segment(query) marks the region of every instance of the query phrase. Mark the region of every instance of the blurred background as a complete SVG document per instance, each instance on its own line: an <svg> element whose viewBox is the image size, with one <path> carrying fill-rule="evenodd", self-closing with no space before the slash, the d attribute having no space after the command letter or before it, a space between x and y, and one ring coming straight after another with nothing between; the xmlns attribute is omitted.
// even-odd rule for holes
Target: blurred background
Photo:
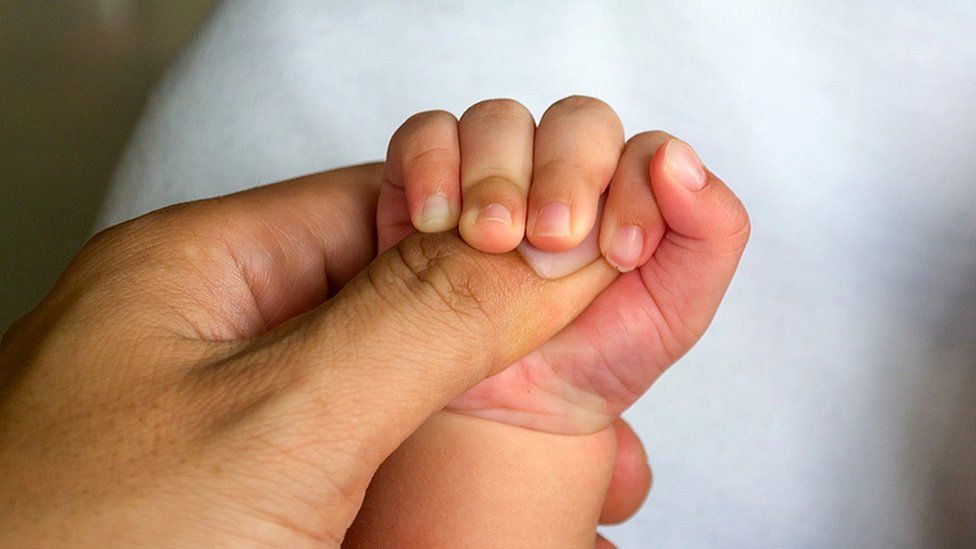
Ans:
<svg viewBox="0 0 976 549"><path fill-rule="evenodd" d="M748 204L755 231L735 281L707 337L628 412L628 419L648 445L656 482L648 506L607 535L627 547L802 547L973 547L976 539L976 175L976 4L971 0L912 2L750 0L727 4L705 0L497 2L382 2L378 0L235 0L192 2L87 0L44 2L0 0L0 331L38 302L92 230L161 206L381 157L391 131L410 114L433 108L462 110L483 97L517 97L538 117L552 101L574 92L595 95L614 105L628 130L665 128L687 138Z"/></svg>
<svg viewBox="0 0 976 549"><path fill-rule="evenodd" d="M0 205L0 333L41 299L86 239L112 172L153 83L211 10L216 0L173 2L165 0L108 0L34 1L0 0Z"/></svg>

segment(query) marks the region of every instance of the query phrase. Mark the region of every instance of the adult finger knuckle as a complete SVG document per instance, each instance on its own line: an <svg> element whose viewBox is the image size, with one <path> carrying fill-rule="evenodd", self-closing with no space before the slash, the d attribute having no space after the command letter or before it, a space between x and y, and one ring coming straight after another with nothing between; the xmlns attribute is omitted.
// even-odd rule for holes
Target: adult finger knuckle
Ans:
<svg viewBox="0 0 976 549"><path fill-rule="evenodd" d="M153 214L148 214L104 229L92 236L83 248L83 253L104 253L142 240L153 231L156 221Z"/></svg>
<svg viewBox="0 0 976 549"><path fill-rule="evenodd" d="M164 216L161 212L153 212L102 230L91 237L81 250L69 268L68 273L108 270L117 268L121 264L130 264L137 258L153 253L166 235Z"/></svg>
<svg viewBox="0 0 976 549"><path fill-rule="evenodd" d="M75 264L78 268L70 271L84 273L88 279L108 281L120 288L139 285L151 280L153 288L161 290L168 287L164 280L176 285L180 275L198 274L207 265L215 265L225 261L229 254L227 237L240 222L235 216L234 208L225 207L227 198L209 199L167 207L105 230L93 237L78 256ZM122 272L127 273L123 279L117 275Z"/></svg>
<svg viewBox="0 0 976 549"><path fill-rule="evenodd" d="M477 261L460 241L439 235L415 235L400 243L396 249L402 267L399 271L401 282L412 298L418 300L422 308L435 314L445 314L469 324L491 325L493 303L498 289L493 281L494 277Z"/></svg>

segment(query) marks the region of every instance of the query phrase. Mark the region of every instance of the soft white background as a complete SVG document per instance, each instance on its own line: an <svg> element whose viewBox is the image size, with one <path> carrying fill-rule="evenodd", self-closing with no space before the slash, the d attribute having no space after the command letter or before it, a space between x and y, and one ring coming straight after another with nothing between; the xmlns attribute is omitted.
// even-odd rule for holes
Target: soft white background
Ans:
<svg viewBox="0 0 976 549"><path fill-rule="evenodd" d="M657 481L647 505L633 520L606 533L623 547L913 547L976 544L976 37L976 4L969 2L738 2L734 7L712 2L349 2L225 1L157 89L115 176L101 220L102 226L175 201L217 194L324 169L381 158L392 130L413 112L441 107L459 114L477 99L505 96L523 101L538 117L552 101L576 92L601 97L617 109L629 134L661 127L690 141L710 167L738 192L751 212L755 234L724 304L705 338L626 415L647 444Z"/></svg>

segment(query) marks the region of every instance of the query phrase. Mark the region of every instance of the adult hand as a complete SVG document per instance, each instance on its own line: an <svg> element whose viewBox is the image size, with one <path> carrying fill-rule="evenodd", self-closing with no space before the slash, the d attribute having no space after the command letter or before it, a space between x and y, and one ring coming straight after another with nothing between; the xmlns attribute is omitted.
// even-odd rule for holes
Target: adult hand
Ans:
<svg viewBox="0 0 976 549"><path fill-rule="evenodd" d="M228 196L168 208L105 231L88 243L41 305L9 330L0 346L0 530L12 545L205 544L236 542L283 545L339 543L359 508L365 489L376 469L425 419L462 392L544 343L577 316L617 275L602 259L561 280L543 281L516 254L486 255L465 246L455 234L413 235L369 264L374 254L373 209L382 166L375 164L338 170Z"/></svg>

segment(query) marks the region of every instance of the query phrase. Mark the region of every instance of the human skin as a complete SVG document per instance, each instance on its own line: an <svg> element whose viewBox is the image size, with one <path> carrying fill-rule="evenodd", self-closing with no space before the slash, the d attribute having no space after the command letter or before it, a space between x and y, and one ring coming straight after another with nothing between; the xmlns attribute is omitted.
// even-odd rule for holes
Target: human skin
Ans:
<svg viewBox="0 0 976 549"><path fill-rule="evenodd" d="M509 99L477 103L458 120L444 112L423 113L409 119L391 139L378 215L380 246L390 245L413 230L448 230L460 221L460 233L471 246L492 253L514 249L525 236L535 245L530 253L561 252L578 245L596 224L600 226L599 253L624 273L568 328L509 368L454 400L440 419L420 431L381 468L350 538L364 546L401 545L448 546L460 539L488 546L581 547L593 544L593 532L602 512L605 523L624 519L646 490L640 468L613 467L616 444L610 424L704 333L733 274L749 234L748 215L731 191L704 167L688 145L660 131L637 134L624 145L620 123L609 106L593 98L571 97L552 105L536 127L527 110ZM533 234L544 211L554 202L570 205L571 230L559 236ZM446 209L458 214L431 227L422 210L430 195L463 201ZM480 500L506 502L481 521L472 521L471 493ZM609 513L604 495L614 475L616 495L626 500L625 512ZM561 514L545 500L579 498ZM419 479L406 477L414 470L446 471ZM508 460L489 458L488 449L495 455L520 456L514 468ZM597 212L599 197L609 187L602 219ZM378 529L372 513L382 516L387 530ZM622 250L617 235L629 231ZM500 204L512 215L496 215ZM437 518L438 529L424 528Z"/></svg>
<svg viewBox="0 0 976 549"><path fill-rule="evenodd" d="M0 346L0 527L9 545L333 545L342 539L379 464L434 414L460 393L552 338L614 280L615 273L600 259L560 281L541 280L518 255L485 256L474 252L451 235L412 236L367 266L373 255L372 213L382 165L367 165L329 172L226 197L171 208L106 231L88 244L42 304L8 331ZM605 513L624 508L608 501ZM410 444L432 440L417 435Z"/></svg>
<svg viewBox="0 0 976 549"><path fill-rule="evenodd" d="M224 197L171 207L107 230L88 243L40 305L6 332L0 344L0 543L11 546L338 546L357 513L371 478L398 446L454 398L554 337L619 276L602 258L559 280L541 279L517 253L488 255L470 248L455 234L412 235L374 259L374 213L382 164L373 164L332 171Z"/></svg>

